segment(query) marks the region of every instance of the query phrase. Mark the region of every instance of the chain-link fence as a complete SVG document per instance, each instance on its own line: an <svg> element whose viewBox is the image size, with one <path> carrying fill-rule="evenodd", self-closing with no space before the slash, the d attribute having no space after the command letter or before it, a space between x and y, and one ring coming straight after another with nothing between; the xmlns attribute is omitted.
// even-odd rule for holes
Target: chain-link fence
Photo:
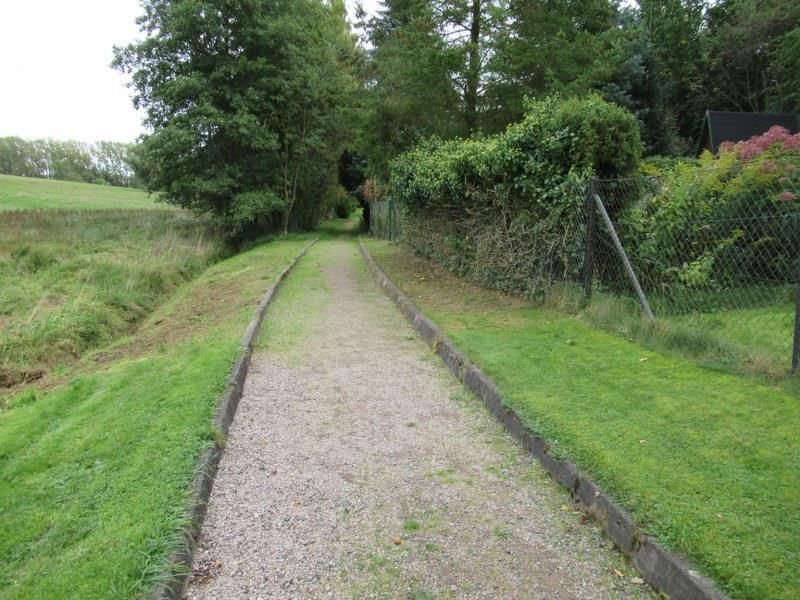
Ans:
<svg viewBox="0 0 800 600"><path fill-rule="evenodd" d="M767 177L746 179L729 171L696 169L682 174L679 184L660 183L657 179L639 178L590 182L587 197L588 218L585 290L594 292L589 311L600 320L626 322L619 315L634 304L678 344L711 346L722 355L735 355L758 371L783 372L791 362L796 370L800 351L800 191L793 177Z"/></svg>
<svg viewBox="0 0 800 600"><path fill-rule="evenodd" d="M401 213L399 203L392 200L387 200L370 203L370 233L374 236L393 241L398 240L401 234Z"/></svg>
<svg viewBox="0 0 800 600"><path fill-rule="evenodd" d="M550 210L546 218L526 220L488 208L484 211L403 214L395 201L372 203L371 233L395 241L402 235L413 251L439 261L453 271L487 286L507 290L573 310L580 309L591 322L631 337L645 337L692 354L735 363L753 371L781 374L800 359L800 177L784 177L766 167L746 170L687 168L679 177L594 180L568 194L560 208Z"/></svg>

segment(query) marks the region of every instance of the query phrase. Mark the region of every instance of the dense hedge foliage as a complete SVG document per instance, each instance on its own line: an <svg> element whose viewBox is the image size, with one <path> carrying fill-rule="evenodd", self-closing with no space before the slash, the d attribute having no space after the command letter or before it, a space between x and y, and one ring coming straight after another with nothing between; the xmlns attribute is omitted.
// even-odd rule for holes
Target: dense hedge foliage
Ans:
<svg viewBox="0 0 800 600"><path fill-rule="evenodd" d="M642 274L662 288L718 289L759 285L778 285L793 282L798 276L800 249L800 135L791 135L784 129L775 126L768 132L744 142L724 145L717 156L706 153L697 162L678 165L664 177L661 192L648 201L635 204L624 216L623 221L632 251L632 256Z"/></svg>
<svg viewBox="0 0 800 600"><path fill-rule="evenodd" d="M466 140L430 141L397 158L391 166L391 197L401 202L406 210L403 227L404 240L415 252L435 259L459 274L470 276L485 285L534 296L543 293L554 280L573 279L580 275L584 243L584 184L590 176L627 176L637 169L641 152L638 123L630 113L595 96L568 99L552 98L528 103L525 118L498 136Z"/></svg>
<svg viewBox="0 0 800 600"><path fill-rule="evenodd" d="M584 181L590 176L610 177L632 173L638 165L641 149L637 123L628 112L595 96L563 100L552 98L537 102L528 102L525 120L509 127L504 134L491 137L443 142L432 140L399 157L392 163L391 190L393 199L401 201L413 211L428 208L462 208L490 203L495 206L531 209L542 208L545 212L564 201L560 189L576 181Z"/></svg>

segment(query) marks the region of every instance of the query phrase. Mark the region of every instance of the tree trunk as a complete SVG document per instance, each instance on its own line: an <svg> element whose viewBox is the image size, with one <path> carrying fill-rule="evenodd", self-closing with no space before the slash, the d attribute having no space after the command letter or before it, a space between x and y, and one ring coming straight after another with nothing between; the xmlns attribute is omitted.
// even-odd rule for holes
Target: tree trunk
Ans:
<svg viewBox="0 0 800 600"><path fill-rule="evenodd" d="M470 40L468 50L468 59L465 96L465 119L469 134L473 134L477 131L478 119L477 111L478 97L478 92L480 81L480 43L482 19L482 0L473 0L471 10Z"/></svg>

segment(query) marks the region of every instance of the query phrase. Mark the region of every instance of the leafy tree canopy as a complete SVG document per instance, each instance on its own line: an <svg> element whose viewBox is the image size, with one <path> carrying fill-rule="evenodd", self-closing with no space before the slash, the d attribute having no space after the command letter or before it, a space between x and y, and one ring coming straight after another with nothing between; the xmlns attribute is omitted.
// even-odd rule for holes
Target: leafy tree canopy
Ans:
<svg viewBox="0 0 800 600"><path fill-rule="evenodd" d="M144 108L150 132L143 140L143 154L150 167L150 187L163 191L169 201L186 208L215 215L233 238L274 227L311 226L320 213L319 198L335 172L336 160L344 144L345 109L355 84L347 69L354 53L354 41L347 28L343 1L299 0L146 0L138 22L146 39L115 51L115 67L131 75L136 107Z"/></svg>

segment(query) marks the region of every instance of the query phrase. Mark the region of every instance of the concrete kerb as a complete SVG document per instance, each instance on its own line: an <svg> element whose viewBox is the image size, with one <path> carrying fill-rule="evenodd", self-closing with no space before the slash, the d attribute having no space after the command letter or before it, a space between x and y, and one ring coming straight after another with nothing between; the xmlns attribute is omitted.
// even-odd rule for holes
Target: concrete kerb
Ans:
<svg viewBox="0 0 800 600"><path fill-rule="evenodd" d="M639 530L630 514L619 506L572 462L555 458L549 454L550 444L526 427L514 410L504 405L500 394L491 380L467 360L432 322L424 316L384 273L371 256L361 240L359 240L361 253L377 283L399 308L422 338L440 357L451 372L471 391L478 396L509 433L537 460L553 479L566 487L580 510L598 522L620 550L627 555L645 580L658 591L675 600L729 600L714 585L711 580L699 574L688 561L665 549L654 540Z"/></svg>
<svg viewBox="0 0 800 600"><path fill-rule="evenodd" d="M168 558L168 566L161 575L151 597L160 600L180 600L184 595L191 571L194 554L206 512L207 505L223 451L226 437L241 398L252 355L253 346L268 307L272 302L279 287L298 262L318 240L314 240L303 248L280 274L264 295L241 341L241 352L228 377L226 389L218 401L213 423L220 437L212 446L203 451L198 461L196 474L190 487L191 502L186 525L181 533L181 547Z"/></svg>

